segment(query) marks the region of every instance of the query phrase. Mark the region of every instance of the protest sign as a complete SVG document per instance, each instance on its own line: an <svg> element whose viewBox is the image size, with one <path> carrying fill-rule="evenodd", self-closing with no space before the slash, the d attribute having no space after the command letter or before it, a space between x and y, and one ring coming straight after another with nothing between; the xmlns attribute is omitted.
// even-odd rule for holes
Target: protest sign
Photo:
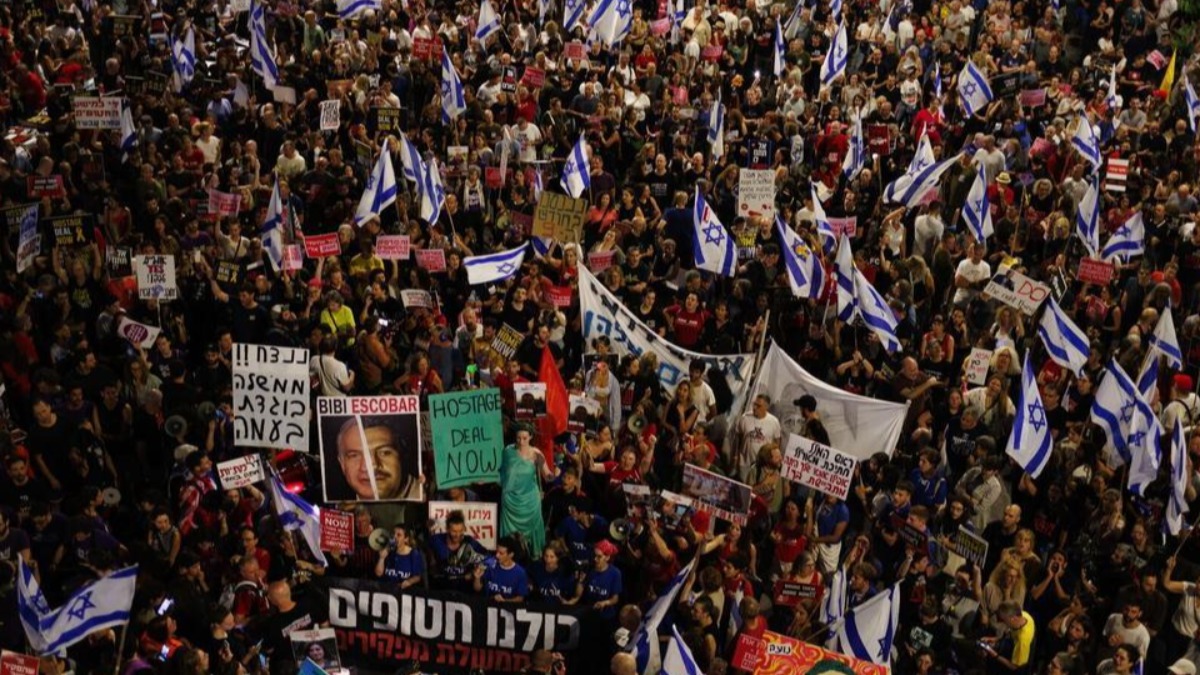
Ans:
<svg viewBox="0 0 1200 675"><path fill-rule="evenodd" d="M445 255L445 250L440 248L432 249L416 249L416 260L419 267L431 273L442 272L447 270Z"/></svg>
<svg viewBox="0 0 1200 675"><path fill-rule="evenodd" d="M856 675L888 675L889 667L828 650L814 644L766 630L760 638L739 640L731 665L742 671L765 674L784 673L792 674L807 673L852 673Z"/></svg>
<svg viewBox="0 0 1200 675"><path fill-rule="evenodd" d="M425 497L422 478L421 453L420 409L418 396L321 397L317 399L317 414L325 501L423 501Z"/></svg>
<svg viewBox="0 0 1200 675"><path fill-rule="evenodd" d="M447 516L456 511L461 512L464 517L467 533L474 538L486 549L495 550L498 537L498 507L496 503L478 502L430 501L428 507L428 526L430 534L445 533Z"/></svg>
<svg viewBox="0 0 1200 675"><path fill-rule="evenodd" d="M490 167L485 167L484 182L486 187L490 189L499 189L503 187L506 179L506 174L498 167Z"/></svg>
<svg viewBox="0 0 1200 675"><path fill-rule="evenodd" d="M340 101L336 100L326 100L321 102L320 109L320 131L336 131L340 126Z"/></svg>
<svg viewBox="0 0 1200 675"><path fill-rule="evenodd" d="M834 234L835 238L839 238L843 233L848 237L854 238L857 232L857 216L851 216L847 217L831 217L827 219Z"/></svg>
<svg viewBox="0 0 1200 675"><path fill-rule="evenodd" d="M237 263L232 261L220 260L216 272L216 279L219 284L237 284L241 282L242 274L242 267Z"/></svg>
<svg viewBox="0 0 1200 675"><path fill-rule="evenodd" d="M658 517L662 518L664 524L671 529L679 529L683 524L695 511L695 499L663 489L658 493L662 507L657 511Z"/></svg>
<svg viewBox="0 0 1200 675"><path fill-rule="evenodd" d="M1107 285L1113 278L1115 271L1113 263L1086 257L1080 260L1077 269L1076 278L1080 281L1085 283L1101 285Z"/></svg>
<svg viewBox="0 0 1200 675"><path fill-rule="evenodd" d="M775 213L775 171L768 169L757 170L751 169L746 169L739 172L738 215L747 218L762 217L773 224Z"/></svg>
<svg viewBox="0 0 1200 675"><path fill-rule="evenodd" d="M968 383L982 386L986 383L986 379L989 368L992 355L992 350L976 347L971 350L964 368L964 376Z"/></svg>
<svg viewBox="0 0 1200 675"><path fill-rule="evenodd" d="M308 235L303 237L306 256L313 259L318 259L331 257L339 255L342 251L338 233L326 233L328 234Z"/></svg>
<svg viewBox="0 0 1200 675"><path fill-rule="evenodd" d="M647 518L653 516L655 512L654 506L655 498L654 493L648 485L629 483L622 483L621 488L626 505L626 517L638 523L645 523Z"/></svg>
<svg viewBox="0 0 1200 675"><path fill-rule="evenodd" d="M701 51L701 59L708 61L715 62L720 59L724 51L723 47L719 44L715 45L711 44L710 45L703 47Z"/></svg>
<svg viewBox="0 0 1200 675"><path fill-rule="evenodd" d="M511 359L524 339L521 333L507 324L503 324L496 332L491 348L501 355L506 359Z"/></svg>
<svg viewBox="0 0 1200 675"><path fill-rule="evenodd" d="M570 394L569 399L569 407L568 430L575 433L598 430L602 420L603 411L599 402L587 395Z"/></svg>
<svg viewBox="0 0 1200 675"><path fill-rule="evenodd" d="M891 137L888 125L884 124L868 124L866 128L868 139L868 147L871 152L883 156L891 155Z"/></svg>
<svg viewBox="0 0 1200 675"><path fill-rule="evenodd" d="M215 214L222 217L231 216L237 216L240 209L241 199L241 193L226 193L211 188L208 192L208 206L209 214Z"/></svg>
<svg viewBox="0 0 1200 675"><path fill-rule="evenodd" d="M583 60L587 58L586 49L583 43L579 42L571 42L565 44L563 54L565 59L570 60Z"/></svg>
<svg viewBox="0 0 1200 675"><path fill-rule="evenodd" d="M844 500L848 495L857 459L853 456L799 435L793 434L789 436L784 458L783 473L785 478Z"/></svg>
<svg viewBox="0 0 1200 675"><path fill-rule="evenodd" d="M111 245L105 248L105 267L110 277L115 278L121 278L134 276L132 264L132 249L129 247Z"/></svg>
<svg viewBox="0 0 1200 675"><path fill-rule="evenodd" d="M598 274L603 272L614 265L615 251L592 252L588 252L587 266L593 273Z"/></svg>
<svg viewBox="0 0 1200 675"><path fill-rule="evenodd" d="M27 177L27 183L28 197L32 199L50 198L51 199L63 199L66 195L62 175L54 174L49 176L31 175Z"/></svg>
<svg viewBox="0 0 1200 675"><path fill-rule="evenodd" d="M671 22L670 18L664 18L650 22L650 28L651 34L655 36L660 36L670 32L671 26Z"/></svg>
<svg viewBox="0 0 1200 675"><path fill-rule="evenodd" d="M379 234L376 240L376 255L383 260L409 260L411 249L410 237L407 235L387 235Z"/></svg>
<svg viewBox="0 0 1200 675"><path fill-rule="evenodd" d="M532 232L535 236L552 238L561 242L570 242L577 241L581 233L588 206L587 201L582 199L574 199L567 195L548 192L544 192L537 206L533 217Z"/></svg>
<svg viewBox="0 0 1200 675"><path fill-rule="evenodd" d="M1048 297L1050 290L1047 285L1033 280L1009 267L1002 267L998 273L990 280L984 291L987 295L1028 315L1032 316L1043 301Z"/></svg>
<svg viewBox="0 0 1200 675"><path fill-rule="evenodd" d="M123 99L118 97L99 97L77 96L72 98L72 104L76 128L81 130L86 129L95 129L118 130L122 127L120 121Z"/></svg>
<svg viewBox="0 0 1200 675"><path fill-rule="evenodd" d="M554 306L560 308L570 307L572 303L573 292L570 286L551 286L546 288L546 299Z"/></svg>
<svg viewBox="0 0 1200 675"><path fill-rule="evenodd" d="M320 548L325 551L354 551L354 522L352 513L330 508L321 509Z"/></svg>
<svg viewBox="0 0 1200 675"><path fill-rule="evenodd" d="M281 269L284 271L290 271L302 269L304 259L303 252L299 244L291 244L283 246L283 257Z"/></svg>
<svg viewBox="0 0 1200 675"><path fill-rule="evenodd" d="M547 384L542 382L532 382L528 383L514 383L515 412L514 417L518 420L529 420L546 414L546 404Z"/></svg>
<svg viewBox="0 0 1200 675"><path fill-rule="evenodd" d="M501 453L503 447L500 393L498 389L490 388L431 395L428 400L437 485L441 489L477 483L498 482Z"/></svg>
<svg viewBox="0 0 1200 675"><path fill-rule="evenodd" d="M961 557L972 562L978 567L982 569L987 559L989 545L986 539L960 525L951 542L951 550Z"/></svg>
<svg viewBox="0 0 1200 675"><path fill-rule="evenodd" d="M403 133L403 120L401 108L389 108L378 107L376 108L371 108L368 117L368 127L372 129L375 133L393 133L398 132Z"/></svg>
<svg viewBox="0 0 1200 675"><path fill-rule="evenodd" d="M434 303L431 293L428 291L417 289L402 289L400 292L402 304L406 309L413 308L420 308L431 309Z"/></svg>
<svg viewBox="0 0 1200 675"><path fill-rule="evenodd" d="M750 486L689 464L684 464L682 493L694 500L693 505L697 511L707 512L720 519L744 526L747 522L752 497Z"/></svg>
<svg viewBox="0 0 1200 675"><path fill-rule="evenodd" d="M925 531L914 526L909 523L906 516L893 512L889 523L891 530L897 533L907 547L911 549L918 559L928 553L928 537Z"/></svg>
<svg viewBox="0 0 1200 675"><path fill-rule="evenodd" d="M216 467L221 488L226 490L248 486L265 479L265 474L261 455L256 453L218 463Z"/></svg>
<svg viewBox="0 0 1200 675"><path fill-rule="evenodd" d="M1019 95L1019 104L1026 107L1039 107L1045 104L1047 98L1047 94L1045 88L1039 88L1030 90L1022 90Z"/></svg>
<svg viewBox="0 0 1200 675"><path fill-rule="evenodd" d="M310 398L309 349L282 347L243 343L234 343L233 364L234 444L247 447L288 448L306 452L310 449L308 437Z"/></svg>
<svg viewBox="0 0 1200 675"><path fill-rule="evenodd" d="M286 633L291 645L291 653L296 664L303 664L308 661L319 667L319 671L301 668L299 672L308 675L314 675L319 672L329 675L349 675L349 670L343 668L335 630L331 628L314 628L305 630L292 630ZM320 656L319 664L315 659L315 654ZM354 550L353 547L341 550Z"/></svg>
<svg viewBox="0 0 1200 675"><path fill-rule="evenodd" d="M542 68L531 66L527 66L522 77L522 84L531 89L538 89L544 86L546 74Z"/></svg>
<svg viewBox="0 0 1200 675"><path fill-rule="evenodd" d="M136 346L146 349L152 347L157 337L161 332L160 328L132 320L126 316L122 316L117 328L117 334Z"/></svg>
<svg viewBox="0 0 1200 675"><path fill-rule="evenodd" d="M135 255L133 261L137 282L139 298L145 299L175 300L178 296L178 290L174 255Z"/></svg>
<svg viewBox="0 0 1200 675"><path fill-rule="evenodd" d="M0 675L38 675L39 671L39 661L38 657L5 650L0 655Z"/></svg>
<svg viewBox="0 0 1200 675"><path fill-rule="evenodd" d="M1126 190L1126 185L1128 177L1130 160L1126 159L1112 158L1108 158L1106 167L1104 187L1106 191L1111 192L1124 193Z"/></svg>
<svg viewBox="0 0 1200 675"><path fill-rule="evenodd" d="M774 589L774 601L776 605L786 607L794 607L802 601L812 600L818 597L820 590L815 584L789 581L781 579L775 582Z"/></svg>
<svg viewBox="0 0 1200 675"><path fill-rule="evenodd" d="M439 59L442 52L442 42L440 36L435 36L432 38L413 38L412 54L413 58L426 61Z"/></svg>
<svg viewBox="0 0 1200 675"><path fill-rule="evenodd" d="M92 237L93 223L93 216L84 214L71 214L73 215L58 216L44 219L48 228L52 231L56 246L68 247L87 244Z"/></svg>
<svg viewBox="0 0 1200 675"><path fill-rule="evenodd" d="M15 208L15 213L19 214L19 236L17 256L17 273L22 273L33 264L40 249L41 243L41 236L38 229L38 218L39 204L34 204Z"/></svg>

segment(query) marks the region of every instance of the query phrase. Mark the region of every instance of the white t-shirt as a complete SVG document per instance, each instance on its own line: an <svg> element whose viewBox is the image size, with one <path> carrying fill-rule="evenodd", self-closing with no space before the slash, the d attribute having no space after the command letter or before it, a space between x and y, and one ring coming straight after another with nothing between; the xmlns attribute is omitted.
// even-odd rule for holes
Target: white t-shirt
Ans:
<svg viewBox="0 0 1200 675"><path fill-rule="evenodd" d="M757 417L751 412L743 415L739 421L737 430L741 436L740 456L738 462L739 466L753 464L760 449L769 442L780 442L782 431L779 420L769 412L761 419Z"/></svg>
<svg viewBox="0 0 1200 675"><path fill-rule="evenodd" d="M537 149L542 140L542 135L537 126L528 123L523 131L519 126L513 127L512 133L514 137L520 145L519 158L521 162L533 162L537 160Z"/></svg>
<svg viewBox="0 0 1200 675"><path fill-rule="evenodd" d="M715 396L711 387L707 383L702 381L698 384L694 382L691 383L691 389L692 403L698 411L697 423L705 423L709 420L708 415L710 409L716 406Z"/></svg>
<svg viewBox="0 0 1200 675"><path fill-rule="evenodd" d="M328 355L320 355L311 357L310 364L310 372L319 378L322 396L348 396L342 389L342 385L349 382L349 372L345 364L339 361L336 357Z"/></svg>
<svg viewBox="0 0 1200 675"><path fill-rule="evenodd" d="M982 259L977 263L973 262L969 257L960 262L956 269L956 277L961 276L973 283L988 279L992 276L990 264ZM973 289L957 288L954 298L954 303L960 305L968 302L979 294L979 290Z"/></svg>

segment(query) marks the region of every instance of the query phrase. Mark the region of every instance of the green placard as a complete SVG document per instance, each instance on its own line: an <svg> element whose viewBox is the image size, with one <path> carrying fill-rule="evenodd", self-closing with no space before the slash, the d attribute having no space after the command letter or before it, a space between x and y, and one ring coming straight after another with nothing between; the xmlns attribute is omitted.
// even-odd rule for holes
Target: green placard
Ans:
<svg viewBox="0 0 1200 675"><path fill-rule="evenodd" d="M498 482L502 447L501 395L498 389L492 388L434 395L429 396L429 413L433 444L437 484L440 489L477 483Z"/></svg>

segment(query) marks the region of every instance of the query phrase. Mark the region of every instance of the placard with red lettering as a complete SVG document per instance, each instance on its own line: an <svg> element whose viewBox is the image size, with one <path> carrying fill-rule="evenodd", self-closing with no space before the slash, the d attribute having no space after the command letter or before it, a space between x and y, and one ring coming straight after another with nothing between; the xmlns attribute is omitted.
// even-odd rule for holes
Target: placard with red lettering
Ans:
<svg viewBox="0 0 1200 675"><path fill-rule="evenodd" d="M852 238L857 234L857 216L848 216L850 217L828 218L829 223L834 233L835 238L839 238L843 233Z"/></svg>
<svg viewBox="0 0 1200 675"><path fill-rule="evenodd" d="M565 308L570 306L572 302L573 290L568 286L552 286L547 289L546 294L550 302L556 307L561 308Z"/></svg>
<svg viewBox="0 0 1200 675"><path fill-rule="evenodd" d="M212 189L208 190L208 208L210 214L215 214L219 216L236 216L240 210L241 194L237 193L227 193Z"/></svg>
<svg viewBox="0 0 1200 675"><path fill-rule="evenodd" d="M701 52L701 59L714 62L720 59L724 51L722 45L710 45L703 48Z"/></svg>
<svg viewBox="0 0 1200 675"><path fill-rule="evenodd" d="M320 538L320 548L324 551L354 551L354 517L351 513L330 508L321 509Z"/></svg>
<svg viewBox="0 0 1200 675"><path fill-rule="evenodd" d="M178 290L174 255L141 255L132 257L137 282L139 299L145 299L172 300L178 298Z"/></svg>
<svg viewBox="0 0 1200 675"><path fill-rule="evenodd" d="M411 244L409 235L382 235L377 236L376 245L376 255L383 260L408 260L411 255Z"/></svg>
<svg viewBox="0 0 1200 675"><path fill-rule="evenodd" d="M261 455L253 454L219 463L216 466L220 484L223 489L231 489L245 487L265 479L265 474Z"/></svg>
<svg viewBox="0 0 1200 675"><path fill-rule="evenodd" d="M418 395L394 396L320 397L316 399L318 434L323 472L324 498L326 502L351 501L425 501L425 493L421 457L422 451L420 403ZM410 374L408 383L414 391L424 391L425 387L418 375Z"/></svg>
<svg viewBox="0 0 1200 675"><path fill-rule="evenodd" d="M1077 279L1085 283L1102 285L1106 285L1110 282L1114 275L1115 269L1113 264L1108 262L1091 258L1082 258L1077 269Z"/></svg>
<svg viewBox="0 0 1200 675"><path fill-rule="evenodd" d="M58 174L47 176L31 175L27 177L27 188L29 198L39 199L44 197L48 197L52 199L60 199L66 197L66 193L62 176Z"/></svg>
<svg viewBox="0 0 1200 675"><path fill-rule="evenodd" d="M537 89L544 86L546 74L544 69L532 66L530 66L525 69L522 79L522 84L532 89Z"/></svg>
<svg viewBox="0 0 1200 675"><path fill-rule="evenodd" d="M416 250L416 260L419 267L431 273L444 272L446 269L445 250L440 248L432 249L420 249Z"/></svg>
<svg viewBox="0 0 1200 675"><path fill-rule="evenodd" d="M326 233L328 234L310 235L304 236L304 241L305 253L308 258L319 259L340 255L341 251L341 247L338 233Z"/></svg>
<svg viewBox="0 0 1200 675"><path fill-rule="evenodd" d="M1032 316L1040 305L1050 295L1050 290L1048 286L1014 270L1010 267L1001 267L1000 271L990 280L984 290L985 294L1003 303L1019 310L1028 316Z"/></svg>
<svg viewBox="0 0 1200 675"><path fill-rule="evenodd" d="M583 43L579 42L571 42L564 45L564 57L569 60L582 60L586 58L586 49Z"/></svg>
<svg viewBox="0 0 1200 675"><path fill-rule="evenodd" d="M784 455L783 473L785 478L844 500L848 494L857 462L856 458L813 440L797 435L790 435Z"/></svg>
<svg viewBox="0 0 1200 675"><path fill-rule="evenodd" d="M0 655L0 675L38 675L39 671L39 661L37 657L10 651L3 651Z"/></svg>
<svg viewBox="0 0 1200 675"><path fill-rule="evenodd" d="M1045 89L1039 88L1040 89L1024 90L1019 94L1019 99L1020 105L1027 107L1039 107L1045 104L1047 96Z"/></svg>
<svg viewBox="0 0 1200 675"><path fill-rule="evenodd" d="M594 274L599 274L613 265L615 257L615 251L604 251L602 252L589 252L588 257L588 268Z"/></svg>
<svg viewBox="0 0 1200 675"><path fill-rule="evenodd" d="M430 534L445 533L446 518L454 511L460 511L464 515L467 532L488 550L495 550L497 537L498 511L497 503L483 502L430 501L428 507L428 525Z"/></svg>
<svg viewBox="0 0 1200 675"><path fill-rule="evenodd" d="M685 87L680 86L676 87L672 87L672 102L677 105L687 105L689 98L688 89Z"/></svg>
<svg viewBox="0 0 1200 675"><path fill-rule="evenodd" d="M669 18L664 18L650 22L650 28L651 34L655 36L660 36L670 32L671 26L671 22Z"/></svg>

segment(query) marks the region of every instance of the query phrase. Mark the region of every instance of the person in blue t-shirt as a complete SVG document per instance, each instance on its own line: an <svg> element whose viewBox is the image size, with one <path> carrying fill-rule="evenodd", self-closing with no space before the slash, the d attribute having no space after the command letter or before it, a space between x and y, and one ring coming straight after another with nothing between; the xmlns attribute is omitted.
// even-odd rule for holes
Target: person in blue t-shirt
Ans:
<svg viewBox="0 0 1200 675"><path fill-rule="evenodd" d="M577 590L581 605L594 607L605 619L615 619L623 588L621 571L610 562L617 555L618 549L611 541L604 540L596 544L594 548L593 569L587 573Z"/></svg>
<svg viewBox="0 0 1200 675"><path fill-rule="evenodd" d="M947 483L939 469L940 455L937 450L926 448L919 453L918 466L911 471L910 480L914 487L912 502L936 510L941 508L945 503L947 496Z"/></svg>
<svg viewBox="0 0 1200 675"><path fill-rule="evenodd" d="M407 527L397 523L393 528L394 541L392 545L381 550L375 569L375 577L398 583L401 590L422 583L425 573L426 564L423 554L412 546Z"/></svg>
<svg viewBox="0 0 1200 675"><path fill-rule="evenodd" d="M543 549L541 558L532 564L529 570L529 575L532 592L541 600L553 603L569 602L575 597L576 585L575 577L567 567L569 560L566 550L557 542L550 542Z"/></svg>
<svg viewBox="0 0 1200 675"><path fill-rule="evenodd" d="M490 566L482 564L475 566L473 586L476 592L482 592L496 602L505 603L521 603L529 594L529 581L525 570L515 562L515 553L518 549L518 545L513 537L503 537L497 542L495 564Z"/></svg>
<svg viewBox="0 0 1200 675"><path fill-rule="evenodd" d="M465 517L461 511L453 511L447 517L445 532L434 535L428 540L435 564L433 571L434 580L440 589L467 592L471 585L470 578L475 565L481 561L487 552L474 538L466 534Z"/></svg>
<svg viewBox="0 0 1200 675"><path fill-rule="evenodd" d="M605 518L592 512L592 503L589 498L580 496L574 499L568 506L568 514L555 529L555 537L564 541L568 547L577 569L585 570L591 567L593 556L592 545L607 535L609 524Z"/></svg>

